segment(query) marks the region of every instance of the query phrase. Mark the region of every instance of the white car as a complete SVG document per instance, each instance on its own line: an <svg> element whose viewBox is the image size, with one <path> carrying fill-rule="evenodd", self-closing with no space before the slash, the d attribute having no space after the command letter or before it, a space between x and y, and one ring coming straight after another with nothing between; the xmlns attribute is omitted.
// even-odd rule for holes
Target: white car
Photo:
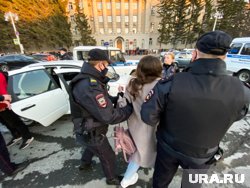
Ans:
<svg viewBox="0 0 250 188"><path fill-rule="evenodd" d="M70 82L80 71L81 67L81 63L75 63L71 61L57 61L53 62L46 62L34 64L17 70L9 71L8 87L8 91L12 96L13 101L11 105L14 112L19 115L26 124L28 124L34 121L39 123L44 126L48 126L62 116L66 114L70 114L69 98L68 91L68 87ZM117 93L117 89L111 85L120 85L118 80L116 81L110 82L111 93L114 95ZM121 84L124 85L123 81Z"/></svg>

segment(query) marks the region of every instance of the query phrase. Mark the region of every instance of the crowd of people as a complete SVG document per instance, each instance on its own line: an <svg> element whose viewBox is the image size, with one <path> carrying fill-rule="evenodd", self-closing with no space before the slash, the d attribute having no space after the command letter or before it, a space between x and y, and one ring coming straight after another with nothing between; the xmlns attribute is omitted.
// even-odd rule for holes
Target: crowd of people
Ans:
<svg viewBox="0 0 250 188"><path fill-rule="evenodd" d="M134 75L123 93L120 87L117 99L109 96L106 87L108 81L107 72L107 67L111 62L100 49L94 49L89 52L90 62L83 65L81 73L73 80L71 87L73 106L77 106L78 110L72 107L72 112L78 112L76 117L73 113L73 121L78 142L86 146L82 159L85 167L91 167L93 154L98 156L101 162L107 183L113 185L120 185L124 188L136 183L139 177L137 172L140 167L147 168L154 167L153 182L152 188L167 188L180 165L183 169L182 187L200 187L200 183L192 184L188 181L188 174L197 173L202 169L203 174L222 157L223 152L219 145L222 138L233 123L246 115L250 100L250 90L240 80L227 74L224 59L232 40L231 36L220 30L206 33L198 38L190 65L180 73L174 63L174 53L167 53L163 64L155 57L148 55L140 60ZM128 166L123 177L115 175L114 153L105 137L108 124L114 124L125 120L127 119L128 128L137 150L130 156ZM117 103L120 105L112 105Z"/></svg>
<svg viewBox="0 0 250 188"><path fill-rule="evenodd" d="M179 166L183 168L181 187L201 187L199 183L191 184L188 179L188 174L198 173L200 169L204 173L222 157L223 152L219 145L222 138L233 123L244 117L247 113L250 100L250 90L237 78L227 75L224 59L232 40L231 36L222 31L213 31L204 34L198 38L190 64L187 68L180 72L174 62L174 53L167 53L163 64L157 57L147 55L141 58L135 72L125 88L119 87L117 96L109 96L107 88L107 84L113 74L108 74L108 66L113 63L104 51L95 49L89 51L89 61L83 64L81 71L71 82L69 92L72 119L76 141L84 146L84 151L82 155L79 170L90 170L93 165L93 156L98 156L108 185L120 185L124 188L137 183L139 176L137 172L139 168L154 168L152 188L166 188L171 182ZM115 154L106 136L109 124L116 124L127 120L128 130L136 150L129 158L128 165L123 176L117 174ZM0 121L8 125L10 130L14 127L14 131L11 131L14 140L23 138L24 145L32 138L27 128L25 135L8 122L4 113L15 114L8 108L12 98L5 91L0 93L0 100L7 104L5 109L0 111ZM1 148L0 160L4 159L4 163L0 164L1 170L10 175L21 169L25 168L26 163L19 165L10 162L6 145L0 134Z"/></svg>

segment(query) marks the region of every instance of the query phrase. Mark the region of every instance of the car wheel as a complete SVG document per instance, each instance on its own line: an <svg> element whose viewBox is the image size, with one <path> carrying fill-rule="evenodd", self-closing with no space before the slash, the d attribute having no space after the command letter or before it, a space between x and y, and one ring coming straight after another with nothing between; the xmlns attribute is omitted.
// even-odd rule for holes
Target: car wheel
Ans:
<svg viewBox="0 0 250 188"><path fill-rule="evenodd" d="M4 72L10 71L9 70L9 69L8 65L4 64L0 66L2 67L0 69Z"/></svg>
<svg viewBox="0 0 250 188"><path fill-rule="evenodd" d="M20 116L21 121L26 125L32 125L35 121L27 118L21 117Z"/></svg>
<svg viewBox="0 0 250 188"><path fill-rule="evenodd" d="M246 70L242 70L235 75L243 82L248 82L249 84L250 80L250 71Z"/></svg>

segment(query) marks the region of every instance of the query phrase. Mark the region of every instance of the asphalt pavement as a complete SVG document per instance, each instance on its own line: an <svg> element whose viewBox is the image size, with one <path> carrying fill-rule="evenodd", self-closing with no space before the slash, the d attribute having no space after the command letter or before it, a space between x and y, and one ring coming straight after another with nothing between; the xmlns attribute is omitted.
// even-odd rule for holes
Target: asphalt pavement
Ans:
<svg viewBox="0 0 250 188"><path fill-rule="evenodd" d="M96 163L92 171L79 171L78 168L82 151L82 147L76 145L73 133L73 126L70 120L70 116L64 116L50 126L44 127L38 124L31 126L30 129L33 134L35 139L29 147L23 150L19 150L20 143L8 148L13 162L20 162L28 160L31 161L27 168L13 177L7 177L0 173L0 187L7 188L11 188L16 187L20 188L24 187L37 188L47 188L56 187L65 188L69 187L98 188L108 187L111 188L120 186L110 186L106 185L104 176L98 158L94 158ZM244 183L236 184L237 183L222 184L218 187L250 187L250 170L250 154L249 150L250 146L250 113L247 117L233 124L222 141L221 146L225 151L224 160L218 163L212 170L219 173L238 172L238 173L244 171L245 178ZM130 187L151 188L152 186L152 179L153 169L139 169L139 179L135 186ZM121 153L117 157L118 173L123 174L126 168L126 164ZM170 186L170 188L179 188L181 180L181 170L180 168ZM113 147L113 126L110 126L108 134L109 139ZM5 131L4 136L7 142L10 140L10 133ZM121 125L126 126L126 122ZM209 185L208 187L213 187L213 185Z"/></svg>

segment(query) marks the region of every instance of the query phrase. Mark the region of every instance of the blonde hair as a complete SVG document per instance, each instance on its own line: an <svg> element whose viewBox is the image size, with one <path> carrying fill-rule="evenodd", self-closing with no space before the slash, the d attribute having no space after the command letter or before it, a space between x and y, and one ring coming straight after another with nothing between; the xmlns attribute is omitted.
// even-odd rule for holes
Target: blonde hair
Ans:
<svg viewBox="0 0 250 188"><path fill-rule="evenodd" d="M165 56L170 55L172 59L175 59L175 54L173 52L169 52L165 54Z"/></svg>

